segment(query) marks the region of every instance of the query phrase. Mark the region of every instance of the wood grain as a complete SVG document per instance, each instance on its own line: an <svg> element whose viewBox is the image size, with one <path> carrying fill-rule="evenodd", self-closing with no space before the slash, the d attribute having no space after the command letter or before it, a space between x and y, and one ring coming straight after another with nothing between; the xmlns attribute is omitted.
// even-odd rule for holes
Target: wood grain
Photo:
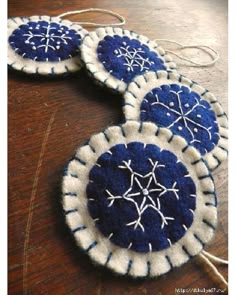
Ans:
<svg viewBox="0 0 236 295"><path fill-rule="evenodd" d="M83 70L71 77L54 79L38 78L9 71L9 244L9 294L14 295L20 294L87 295L166 295L177 294L174 288L223 288L206 267L196 258L182 267L158 279L146 280L137 280L116 276L104 269L95 266L77 247L65 224L60 202L61 186L61 174L64 166L77 148L93 134L110 125L120 123L123 118L121 110L122 102L120 97L96 86ZM51 1L43 0L39 1L9 0L9 16L54 15L70 10L97 7L113 10L123 15L127 20L126 28L133 30L152 38L167 38L186 43L193 43L209 45L218 50L221 57L214 67L204 68L189 67L183 62L176 59L180 72L209 89L217 96L227 113L227 2L223 0L198 0L130 1L126 0L114 1L103 0L71 1L59 0ZM219 222L215 237L207 248L212 254L227 258L228 223L227 214L227 160L214 173L219 202ZM104 22L115 21L112 17L98 14L80 16L80 20ZM207 57L193 50L184 53L203 62ZM219 266L220 271L227 277L227 267ZM71 21L79 18L73 15Z"/></svg>

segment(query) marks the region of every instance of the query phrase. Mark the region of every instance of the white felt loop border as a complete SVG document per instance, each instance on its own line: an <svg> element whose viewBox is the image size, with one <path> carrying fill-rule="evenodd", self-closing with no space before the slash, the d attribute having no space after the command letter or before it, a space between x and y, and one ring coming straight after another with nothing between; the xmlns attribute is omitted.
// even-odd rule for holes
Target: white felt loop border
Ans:
<svg viewBox="0 0 236 295"><path fill-rule="evenodd" d="M129 121L120 126L110 127L103 132L92 136L88 144L78 149L75 156L68 164L63 180L63 194L62 201L67 223L73 234L78 245L87 252L94 261L109 268L115 272L124 275L129 275L135 277L152 277L161 275L186 262L193 256L198 254L213 236L217 222L217 203L213 179L204 161L197 150L188 144L182 137L175 135L169 130L165 128L160 128L152 123L145 123ZM110 242L110 240L102 235L95 226L95 222L88 213L87 204L86 188L89 182L89 172L95 164L100 155L109 150L112 146L122 143L126 144L133 141L139 141L145 144L155 144L176 154L177 156L187 168L196 186L196 210L194 211L195 217L191 226L180 240L168 248L157 252L141 253L119 247Z"/></svg>
<svg viewBox="0 0 236 295"><path fill-rule="evenodd" d="M228 154L228 122L227 117L221 105L215 96L210 92L208 90L180 74L176 72L161 71L153 72L149 72L144 74L136 77L128 86L126 91L124 94L124 101L123 112L126 120L131 120L140 121L140 110L141 104L145 95L153 89L162 85L167 84L175 83L176 84L185 86L199 94L199 95L209 103L212 109L215 113L217 121L219 128L219 140L217 145L213 148L214 149L203 156L206 161L211 171L215 169L227 158Z"/></svg>
<svg viewBox="0 0 236 295"><path fill-rule="evenodd" d="M41 62L28 59L22 57L12 48L8 41L8 64L10 68L30 74L51 75L58 75L68 73L72 73L80 70L82 66L82 63L79 55L59 62ZM41 21L43 20L56 23L67 26L70 29L77 31L81 36L81 43L84 36L89 33L79 25L75 23L57 17L43 16L33 16L29 17L17 17L8 19L8 39L14 31L22 24L26 24L30 21Z"/></svg>
<svg viewBox="0 0 236 295"><path fill-rule="evenodd" d="M143 44L147 45L152 51L156 52L163 61L168 70L176 70L176 64L172 61L172 57L166 54L165 50L159 46L158 46L156 42L150 40L146 37L142 35L139 35L131 31L120 28L112 27L106 27L104 28L99 28L92 32L87 35L84 39L81 46L81 57L89 74L96 80L98 81L98 83L118 92L123 93L127 87L127 83L118 79L110 74L99 60L97 56L97 51L98 43L103 40L105 36L112 36L117 35L122 37L126 36L132 39L137 39Z"/></svg>

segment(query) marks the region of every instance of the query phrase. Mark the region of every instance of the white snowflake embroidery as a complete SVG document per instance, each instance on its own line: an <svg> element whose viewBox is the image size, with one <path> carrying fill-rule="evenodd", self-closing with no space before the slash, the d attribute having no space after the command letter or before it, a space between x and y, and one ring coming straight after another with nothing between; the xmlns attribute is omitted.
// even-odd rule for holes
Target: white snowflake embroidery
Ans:
<svg viewBox="0 0 236 295"><path fill-rule="evenodd" d="M190 118L189 117L190 114L198 107L200 107L206 109L206 107L200 103L198 99L194 96L195 104L189 109L190 105L186 102L183 106L180 96L180 94L184 91L179 91L177 92L170 90L170 92L175 94L176 96L178 105L177 106L179 110L174 109L177 107L173 104L175 103L170 101L169 106L159 101L159 99L157 94L155 95L156 101L151 104L152 105L159 105L165 107L167 110L166 116L170 116L171 111L174 115L178 115L178 116L172 123L164 127L170 128L174 126L176 124L181 121L184 123L184 127L188 130L192 139L191 139L190 143L198 142L201 143L201 141L195 138L195 134L198 133L199 129L204 130L208 135L210 141L212 139L212 135L210 131L212 128L212 126L208 127L208 128L199 123L196 122ZM181 131L183 128L180 124L177 129ZM197 114L197 118L201 118L201 114ZM189 127L192 125L194 126L193 130ZM188 109L186 111L182 110L184 109Z"/></svg>
<svg viewBox="0 0 236 295"><path fill-rule="evenodd" d="M177 183L175 181L171 188L167 188L156 180L155 169L165 167L165 165L159 164L158 165L158 161L153 162L150 158L149 161L152 166L152 170L148 173L146 175L142 175L134 171L131 167L131 159L127 162L123 160L123 165L117 166L121 169L128 169L131 175L129 188L121 195L115 196L109 190L105 190L109 197L108 198L109 202L108 208L112 206L116 200L122 199L134 204L137 214L137 219L125 225L128 226L133 226L134 229L141 228L143 232L145 231L144 227L142 223L142 215L147 209L151 209L156 211L159 215L162 221L161 228L163 229L168 224L168 220L174 220L173 217L164 216L161 210L161 197L165 196L166 192L172 192L178 201L179 199L178 192L179 190L175 188ZM143 186L139 180L140 179L147 179L147 185ZM138 187L138 191L134 191L134 183L136 183ZM142 198L140 205L136 200L137 198ZM155 184L155 188L150 188L151 184Z"/></svg>
<svg viewBox="0 0 236 295"><path fill-rule="evenodd" d="M64 44L68 45L68 40L72 40L71 36L66 36L70 33L69 32L68 30L61 27L60 29L59 29L55 27L50 23L49 22L47 26L38 24L35 28L37 30L41 29L41 28L45 29L45 32L40 32L36 34L32 32L33 27L29 27L28 32L22 36L27 37L27 38L25 42L26 44L30 44L32 49L32 50L36 50L39 48L44 48L44 52L47 53L49 49L54 50L58 50L62 48L60 47ZM36 45L36 43L30 40L33 38L38 38L41 44L40 45ZM55 43L56 40L56 45Z"/></svg>
<svg viewBox="0 0 236 295"><path fill-rule="evenodd" d="M118 58L123 57L125 58L125 62L123 65L127 67L127 71L131 71L133 72L135 67L139 68L140 71L146 70L146 72L153 63L154 65L154 62L149 60L149 58L145 58L140 54L145 53L142 48L133 48L128 45L127 45L126 41L121 43L125 46L122 46L114 51L115 54Z"/></svg>

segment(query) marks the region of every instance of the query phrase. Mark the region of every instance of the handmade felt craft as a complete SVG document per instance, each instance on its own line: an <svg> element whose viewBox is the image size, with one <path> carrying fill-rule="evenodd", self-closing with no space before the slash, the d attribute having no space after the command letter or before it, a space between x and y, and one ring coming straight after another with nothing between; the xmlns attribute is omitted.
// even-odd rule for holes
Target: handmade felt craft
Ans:
<svg viewBox="0 0 236 295"><path fill-rule="evenodd" d="M81 62L79 52L81 41L87 32L79 25L58 17L42 16L34 16L30 17L20 17L10 18L8 21L8 65L13 69L32 74L53 75L68 73L78 71L81 67Z"/></svg>
<svg viewBox="0 0 236 295"><path fill-rule="evenodd" d="M130 83L135 76L150 70L158 71L156 70L175 69L176 65L172 62L172 58L165 53L164 49L158 46L155 42L150 40L146 37L124 29L111 27L107 27L103 28L99 28L95 31L88 34L84 39L81 46L81 57L89 73L98 83L106 86L118 92L124 92L128 83Z"/></svg>
<svg viewBox="0 0 236 295"><path fill-rule="evenodd" d="M200 153L183 138L176 135L166 128L161 128L152 123L129 121L123 125L110 127L103 132L92 136L88 143L78 149L75 156L69 163L65 170L63 180L63 206L67 223L80 247L86 251L94 261L111 269L120 274L138 277L151 277L161 275L185 263L192 257L200 253L213 236L217 221L217 203L213 179Z"/></svg>
<svg viewBox="0 0 236 295"><path fill-rule="evenodd" d="M126 120L139 120L143 122L150 121L160 126L168 128L175 133L186 139L188 143L194 146L201 154L206 161L210 169L212 170L219 166L222 161L227 158L227 135L227 117L220 104L214 95L196 83L177 73L164 71L146 73L142 76L136 77L129 85L124 95L124 106L123 108Z"/></svg>

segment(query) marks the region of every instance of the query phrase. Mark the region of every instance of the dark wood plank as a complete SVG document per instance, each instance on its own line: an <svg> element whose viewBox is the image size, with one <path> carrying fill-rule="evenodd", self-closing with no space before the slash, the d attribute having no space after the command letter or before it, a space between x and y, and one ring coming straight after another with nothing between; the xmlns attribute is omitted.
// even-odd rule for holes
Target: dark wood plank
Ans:
<svg viewBox="0 0 236 295"><path fill-rule="evenodd" d="M120 97L96 86L83 71L67 78L50 79L44 78L37 79L26 75L21 75L15 72L9 72L9 294L21 294L114 295L175 294L175 288L200 288L221 287L208 268L200 264L197 258L180 268L158 279L137 281L113 275L108 271L94 266L87 257L78 250L65 224L60 204L61 184L61 174L64 166L77 148L93 134L110 125L119 123L122 119ZM223 0L212 1L208 0L174 0L164 1L142 0L130 1L126 0L114 1L102 0L72 1L41 1L9 0L9 16L56 15L65 11L90 7L99 7L113 10L123 15L127 20L126 27L152 38L166 38L188 43L206 44L215 48L220 52L221 58L213 68L197 68L186 66L182 61L176 60L179 64L181 73L198 82L216 94L227 112L227 2ZM227 162L225 162L214 173L219 200L219 223L215 238L206 249L215 255L227 258L228 221L227 216ZM96 13L96 20L102 22L114 21L112 17L105 17ZM227 278L227 268L220 266L220 270ZM91 20L91 15L81 16L81 20ZM185 51L193 57L197 57L196 51ZM74 16L69 19L76 20L79 18Z"/></svg>

